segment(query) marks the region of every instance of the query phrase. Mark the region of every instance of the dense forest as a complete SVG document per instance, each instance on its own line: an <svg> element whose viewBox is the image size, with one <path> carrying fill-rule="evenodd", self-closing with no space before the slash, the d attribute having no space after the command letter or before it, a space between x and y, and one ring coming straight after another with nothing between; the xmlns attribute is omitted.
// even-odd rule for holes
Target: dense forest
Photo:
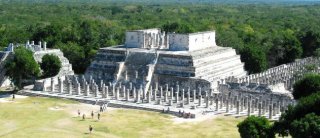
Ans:
<svg viewBox="0 0 320 138"><path fill-rule="evenodd" d="M124 43L124 35L126 30L153 28L159 27L166 31L173 32L186 33L211 30L216 30L217 34L217 43L221 46L234 47L241 56L242 61L246 63L245 67L251 73L259 72L270 67L293 61L298 58L320 55L320 4L301 4L293 5L271 4L207 4L195 3L191 5L187 4L133 4L135 3L126 4L122 2L117 3L113 1L107 2L75 2L60 2L57 0L48 0L48 3L31 0L22 3L17 1L0 1L0 46L5 47L10 43L23 43L29 40L40 41L48 41L48 47L60 48L71 62L76 73L83 73L92 60L99 48L120 44Z"/></svg>

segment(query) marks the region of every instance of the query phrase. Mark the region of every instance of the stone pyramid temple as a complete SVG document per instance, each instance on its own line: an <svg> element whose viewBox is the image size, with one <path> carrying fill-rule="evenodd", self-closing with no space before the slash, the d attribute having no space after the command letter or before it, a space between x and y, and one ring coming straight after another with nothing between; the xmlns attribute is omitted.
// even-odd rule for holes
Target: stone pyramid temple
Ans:
<svg viewBox="0 0 320 138"><path fill-rule="evenodd" d="M126 32L125 44L111 47L101 48L93 61L86 71L85 77L98 83L108 83L117 86L121 86L141 88L147 91L150 87L165 86L174 87L178 86L182 89L196 89L201 87L204 90L213 90L215 91L220 80L229 77L235 77L240 78L246 76L247 73L244 69L244 63L241 62L239 54L237 56L235 49L228 47L221 47L216 45L214 31L202 32L186 34L166 33L158 29L148 29L146 30L136 30Z"/></svg>

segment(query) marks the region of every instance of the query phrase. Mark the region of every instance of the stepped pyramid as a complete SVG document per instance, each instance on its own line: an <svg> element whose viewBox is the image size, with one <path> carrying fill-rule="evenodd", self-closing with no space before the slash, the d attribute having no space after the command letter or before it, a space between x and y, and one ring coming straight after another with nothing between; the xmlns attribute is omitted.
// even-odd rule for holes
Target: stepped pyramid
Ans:
<svg viewBox="0 0 320 138"><path fill-rule="evenodd" d="M182 88L187 88L196 89L200 87L205 90L215 89L219 80L229 77L241 77L246 76L247 73L244 69L244 65L241 61L239 55L237 55L234 49L227 47L220 47L216 45L215 38L215 32L213 31L185 34L167 33L163 32L159 29L148 29L146 30L136 30L126 32L126 41L124 45L112 46L114 47L101 48L93 61L86 71L85 77L94 79L96 82L103 81L104 83L116 85L125 85L128 87L132 87L148 89L156 84L162 86L174 87L178 85Z"/></svg>
<svg viewBox="0 0 320 138"><path fill-rule="evenodd" d="M6 71L4 68L4 65L7 60L11 57L12 57L14 49L21 46L22 48L22 46L32 51L33 52L33 56L36 62L40 63L42 61L42 57L47 54L52 54L58 56L61 62L62 62L62 66L59 73L58 72L57 76L74 75L74 71L72 70L72 66L69 62L69 60L65 57L60 49L49 49L46 47L46 43L45 41L42 45L40 41L38 45L36 45L33 40L30 44L29 40L26 44L17 44L15 45L11 43L9 45L4 51L0 51L0 87L9 86L11 82L5 75Z"/></svg>

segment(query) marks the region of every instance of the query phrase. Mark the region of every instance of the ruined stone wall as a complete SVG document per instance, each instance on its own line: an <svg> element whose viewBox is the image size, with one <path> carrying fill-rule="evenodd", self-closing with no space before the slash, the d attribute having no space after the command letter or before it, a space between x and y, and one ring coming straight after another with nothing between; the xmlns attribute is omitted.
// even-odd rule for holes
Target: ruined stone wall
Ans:
<svg viewBox="0 0 320 138"><path fill-rule="evenodd" d="M169 50L174 51L192 51L204 49L216 46L215 37L215 32L199 32L201 33L183 34L177 34L173 33L169 34Z"/></svg>
<svg viewBox="0 0 320 138"><path fill-rule="evenodd" d="M72 65L70 64L68 59L64 57L63 53L61 53L63 52L59 50L61 49L48 49L44 51L38 51L34 52L33 56L36 61L36 62L40 63L42 62L42 58L43 56L49 54L50 56L50 54L58 56L62 64L62 66L58 74L56 75L58 76L73 75L74 73L74 71L72 69Z"/></svg>

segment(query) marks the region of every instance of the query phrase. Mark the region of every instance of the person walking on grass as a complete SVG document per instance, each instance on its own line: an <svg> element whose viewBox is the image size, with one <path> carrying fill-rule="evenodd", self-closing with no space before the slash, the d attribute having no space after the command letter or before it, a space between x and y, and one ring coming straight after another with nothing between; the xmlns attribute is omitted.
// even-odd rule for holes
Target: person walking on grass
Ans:
<svg viewBox="0 0 320 138"><path fill-rule="evenodd" d="M15 99L15 94L13 92L12 97L12 101L16 100Z"/></svg>
<svg viewBox="0 0 320 138"><path fill-rule="evenodd" d="M94 128L90 125L89 124L89 129L90 135L92 133L93 129Z"/></svg>
<svg viewBox="0 0 320 138"><path fill-rule="evenodd" d="M85 120L85 116L86 118L85 114L83 114L82 119Z"/></svg>
<svg viewBox="0 0 320 138"><path fill-rule="evenodd" d="M92 120L94 116L93 110L91 113Z"/></svg>
<svg viewBox="0 0 320 138"><path fill-rule="evenodd" d="M98 113L97 118L98 116L98 120L100 120L100 113Z"/></svg>

